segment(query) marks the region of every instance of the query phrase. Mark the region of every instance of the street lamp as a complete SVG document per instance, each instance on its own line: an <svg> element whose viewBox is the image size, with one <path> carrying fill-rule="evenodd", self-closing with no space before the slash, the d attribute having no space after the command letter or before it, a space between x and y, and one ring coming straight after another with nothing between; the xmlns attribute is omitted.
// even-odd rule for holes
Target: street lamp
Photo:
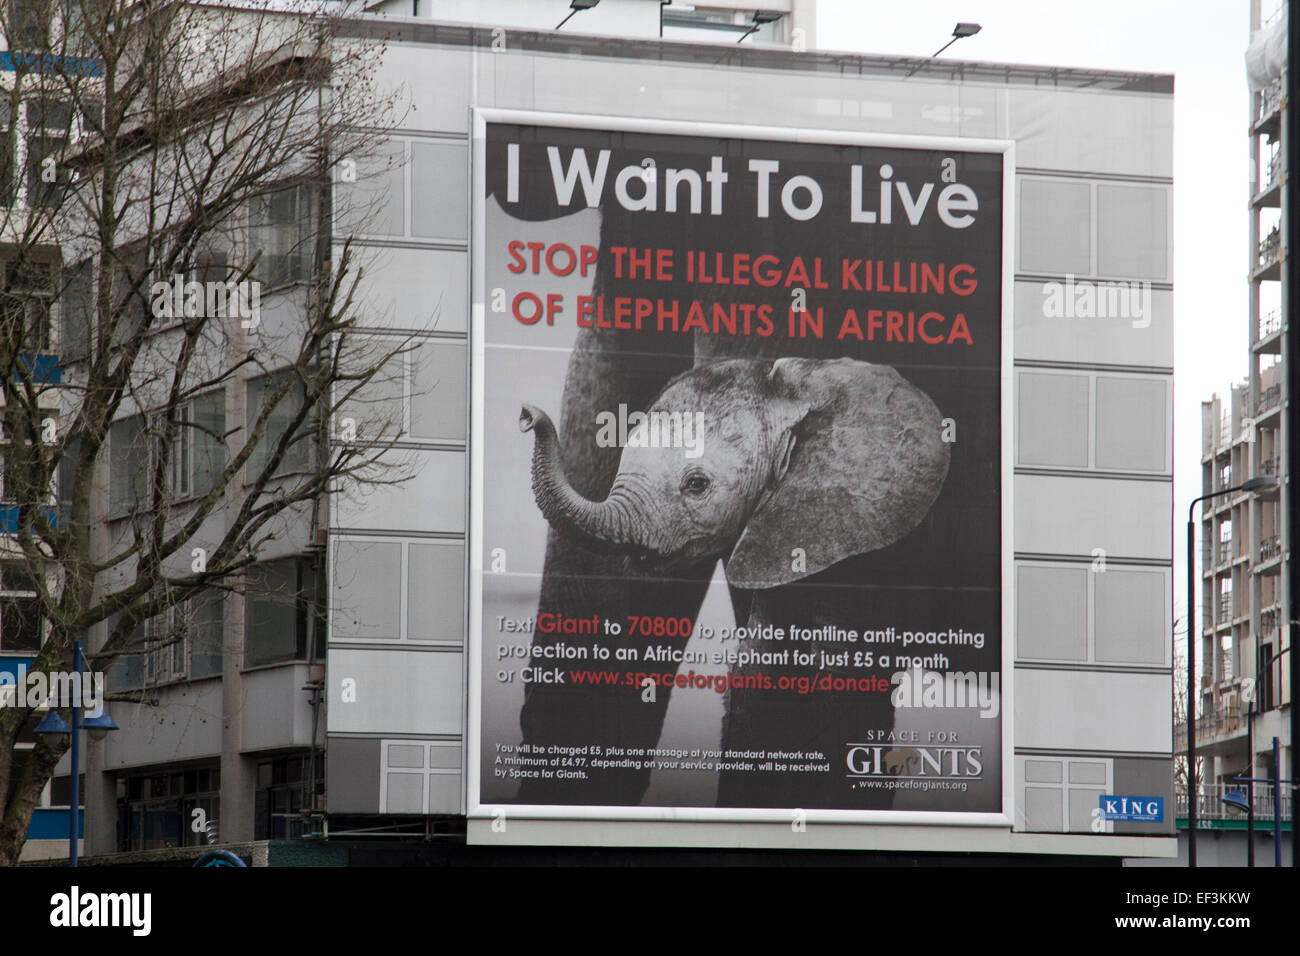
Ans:
<svg viewBox="0 0 1300 956"><path fill-rule="evenodd" d="M559 23L555 29L559 29L573 17L576 13L592 9L597 6L600 0L571 0L569 14Z"/></svg>
<svg viewBox="0 0 1300 956"><path fill-rule="evenodd" d="M1198 783L1195 779L1195 714L1196 704L1195 681L1195 650L1197 639L1195 624L1195 608L1196 600L1194 543L1195 537L1194 514L1196 505L1205 500L1239 491L1249 492L1276 487L1276 478L1269 476L1257 476L1235 486L1214 491L1193 499L1189 506L1187 525L1187 680L1187 762L1186 773L1188 797L1188 867L1197 867L1196 847L1197 807L1197 793Z"/></svg>
<svg viewBox="0 0 1300 956"><path fill-rule="evenodd" d="M84 727L94 740L103 740L108 732L119 729L116 723L105 712L95 717L86 717L82 712L82 701L74 699L70 706L72 721L71 728L53 708L35 729L35 733L52 737L71 736L69 855L69 866L78 867L77 841L80 817L80 732ZM85 670L81 642L77 640L74 644L73 674L80 675Z"/></svg>
<svg viewBox="0 0 1300 956"><path fill-rule="evenodd" d="M958 40L978 34L982 28L981 24L969 22L958 22L954 28L952 38L938 50L928 59L933 59ZM905 77L910 77L920 69L924 61L916 65Z"/></svg>

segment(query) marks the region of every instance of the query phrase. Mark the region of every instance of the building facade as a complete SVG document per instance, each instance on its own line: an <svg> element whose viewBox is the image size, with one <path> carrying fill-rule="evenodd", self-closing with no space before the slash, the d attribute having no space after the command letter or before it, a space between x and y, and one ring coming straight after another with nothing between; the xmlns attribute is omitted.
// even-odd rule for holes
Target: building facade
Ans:
<svg viewBox="0 0 1300 956"><path fill-rule="evenodd" d="M654 0L606 0L557 29L565 4L391 1L354 18L347 35L385 47L379 85L406 92L409 107L396 126L374 129L388 157L344 175L346 157L336 157L331 247L350 237L365 259L362 322L378 347L405 346L400 375L362 396L357 421L378 413L402 426L398 454L414 477L399 486L333 495L327 510L289 528L248 591L193 609L196 626L184 652L141 652L118 679L148 693L113 713L123 731L92 749L85 788L88 854L206 842L205 819L223 843L316 834L352 840L377 830L414 839L465 832L472 843L841 848L909 853L950 851L1124 857L1173 855L1172 815L1164 809L1142 820L1106 819L1104 797L1139 796L1172 807L1171 738L1172 241L1172 77L821 52L809 4L774 2L762 17L736 3L667 7ZM478 282L487 212L477 125L489 109L591 131L654 123L659 131L773 142L796 131L810 142L866 148L998 149L1009 160L1001 217L1000 313L984 317L1002 336L1000 444L991 459L1003 510L992 578L1002 599L993 669L1002 682L993 814L980 820L846 818L800 829L778 815L672 823L670 810L642 818L498 807L482 800L475 774L487 723L519 735L518 713L483 710L480 691L489 639L483 620L483 578L532 531L490 532L472 507L493 488L522 486L517 476L476 471L471 422L481 412L483 332L495 313ZM725 721L722 696L691 706L680 692L665 706L664 733L691 733L715 747ZM250 219L248 243L309 227L296 200L288 197ZM255 381L192 413L242 421ZM125 458L103 490L108 511L131 469ZM538 569L501 570L531 595ZM579 213L572 226L590 238L596 226ZM545 233L524 223L521 238L541 242ZM282 298L292 310L292 276L286 274Z"/></svg>
<svg viewBox="0 0 1300 956"><path fill-rule="evenodd" d="M1236 777L1272 778L1274 771L1273 738L1279 739L1282 779L1290 775L1293 764L1289 714L1292 696L1289 665L1290 623L1294 616L1289 601L1289 484L1286 467L1289 444L1286 389L1287 363L1295 348L1281 313L1288 296L1283 235L1290 196L1284 137L1287 103L1282 91L1286 44L1286 15L1280 6L1267 15L1261 2L1251 3L1251 50L1246 59L1250 82L1248 144L1248 378L1225 395L1202 403L1202 494L1212 495L1258 475L1278 479L1279 488L1212 497L1200 506L1196 747L1203 756L1202 787L1197 809L1211 827L1241 828L1244 813L1221 802L1226 794L1247 789ZM1271 783L1254 785L1255 814L1262 827L1271 827L1274 795ZM1282 795L1282 816L1288 823L1294 816L1288 787ZM1186 726L1179 722L1176 748L1186 748Z"/></svg>

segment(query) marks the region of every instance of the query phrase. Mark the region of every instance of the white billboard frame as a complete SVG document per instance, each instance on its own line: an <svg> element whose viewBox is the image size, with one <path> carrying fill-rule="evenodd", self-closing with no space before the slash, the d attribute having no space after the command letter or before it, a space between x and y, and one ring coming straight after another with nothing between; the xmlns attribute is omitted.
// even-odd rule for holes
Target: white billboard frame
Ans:
<svg viewBox="0 0 1300 956"><path fill-rule="evenodd" d="M1013 415L1013 311L1016 194L1015 141L1001 139L946 137L619 117L606 115L473 107L471 111L470 187L470 400L467 633L465 803L468 820L639 821L706 823L790 823L794 814L809 823L1014 827L1014 664L1015 594L1013 518L1014 444ZM990 153L1003 156L1000 391L1001 435L1001 628L1002 812L647 807L482 804L480 780L482 645L482 617L484 448L486 133L489 123L756 140L780 140L798 143Z"/></svg>

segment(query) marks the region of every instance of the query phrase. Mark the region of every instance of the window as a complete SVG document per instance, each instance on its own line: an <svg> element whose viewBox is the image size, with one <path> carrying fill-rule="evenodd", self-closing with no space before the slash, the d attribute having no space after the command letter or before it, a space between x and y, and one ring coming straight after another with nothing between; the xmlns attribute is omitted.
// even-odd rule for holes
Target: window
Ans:
<svg viewBox="0 0 1300 956"><path fill-rule="evenodd" d="M69 103L51 99L37 99L27 102L27 149L26 182L28 206L54 206L61 203L70 177L62 161L64 151L71 136L73 111Z"/></svg>
<svg viewBox="0 0 1300 956"><path fill-rule="evenodd" d="M10 99L6 96L0 100L0 205L13 206L16 202L15 157L16 137L13 130L13 105Z"/></svg>
<svg viewBox="0 0 1300 956"><path fill-rule="evenodd" d="M1257 702L1255 706L1257 711L1261 712L1273 709L1274 705L1274 665L1273 644L1265 643L1260 645L1258 672L1258 685L1256 693Z"/></svg>
<svg viewBox="0 0 1300 956"><path fill-rule="evenodd" d="M225 428L225 397L222 389L197 396L175 408L176 431L172 446L170 466L167 477L169 494L176 500L202 497L213 489L226 465ZM164 413L155 413L151 421L150 435L144 435L145 420L141 415L115 422L110 433L110 517L121 517L147 504L153 467L167 423Z"/></svg>
<svg viewBox="0 0 1300 956"><path fill-rule="evenodd" d="M300 184L252 199L249 212L249 243L250 257L260 251L256 277L267 286L274 287L308 279L314 274L317 206L316 191L311 184Z"/></svg>
<svg viewBox="0 0 1300 956"><path fill-rule="evenodd" d="M319 796L324 793L325 767L325 753L318 752L314 761L307 755L290 755L259 763L257 770L257 788L255 796L255 840L300 838L307 835L306 821L302 817L305 790L309 807L313 802L312 795Z"/></svg>
<svg viewBox="0 0 1300 956"><path fill-rule="evenodd" d="M208 845L219 840L220 788L220 771L217 763L183 769L119 778L118 827L120 851L155 849L171 847ZM208 823L203 831L195 832L191 826L195 809L201 809Z"/></svg>
<svg viewBox="0 0 1300 956"><path fill-rule="evenodd" d="M245 605L245 667L323 658L325 633L323 595L318 582L318 561L306 556L269 561L250 568L247 573Z"/></svg>
<svg viewBox="0 0 1300 956"><path fill-rule="evenodd" d="M37 596L24 564L20 562L0 562L0 652L25 651L35 651L40 648L42 640L42 625Z"/></svg>
<svg viewBox="0 0 1300 956"><path fill-rule="evenodd" d="M60 351L65 361L73 361L86 358L90 355L93 300L93 260L88 260L66 273L62 293L58 299L61 328Z"/></svg>
<svg viewBox="0 0 1300 956"><path fill-rule="evenodd" d="M226 465L226 450L223 438L225 430L225 410L224 391L218 390L197 397L176 409L176 433L172 448L169 482L172 495L178 499L204 497L214 487ZM160 418L156 425L160 435L167 423Z"/></svg>
<svg viewBox="0 0 1300 956"><path fill-rule="evenodd" d="M149 452L143 427L143 420L139 415L112 423L110 431L110 468L109 517L120 517L137 510L146 501L149 482Z"/></svg>
<svg viewBox="0 0 1300 956"><path fill-rule="evenodd" d="M686 40L725 44L734 44L741 40L768 43L783 43L785 37L783 17L756 24L753 8L740 11L726 8L696 4L665 6L661 11L662 38L670 40Z"/></svg>
<svg viewBox="0 0 1300 956"><path fill-rule="evenodd" d="M301 409L305 400L305 388L301 381L296 381L273 409L267 422L265 431L246 464L246 481L253 482L264 471L281 438ZM308 415L303 421L280 461L275 473L280 474L305 471L314 464L315 430L314 415ZM295 374L291 369L250 380L248 384L247 409L247 424L250 435L262 411L264 403L278 390L287 377Z"/></svg>
<svg viewBox="0 0 1300 956"><path fill-rule="evenodd" d="M128 639L126 648L119 653L110 666L106 674L106 685L109 692L140 688L144 685L143 672L146 638L146 622L141 622L136 625ZM122 614L119 612L109 617L106 623L105 636L111 636L122 619Z"/></svg>
<svg viewBox="0 0 1300 956"><path fill-rule="evenodd" d="M47 0L9 0L5 5L8 47L12 50L23 52L46 50L50 44L50 34L53 16L52 4Z"/></svg>
<svg viewBox="0 0 1300 956"><path fill-rule="evenodd" d="M222 642L224 593L213 588L188 599L136 626L130 642L130 650L118 657L109 673L110 687L114 690L151 686L177 681L220 675L222 667ZM110 622L110 631L120 617L115 616Z"/></svg>
<svg viewBox="0 0 1300 956"><path fill-rule="evenodd" d="M7 338L17 338L22 344L23 349L30 352L45 352L51 348L51 308L54 296L54 266L50 260L21 259L4 261L3 287L0 291L0 318Z"/></svg>

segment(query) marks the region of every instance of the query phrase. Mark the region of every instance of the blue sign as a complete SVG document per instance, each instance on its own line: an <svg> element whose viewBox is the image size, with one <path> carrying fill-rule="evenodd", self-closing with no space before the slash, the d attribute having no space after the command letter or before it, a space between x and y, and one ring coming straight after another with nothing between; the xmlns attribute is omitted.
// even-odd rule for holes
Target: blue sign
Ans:
<svg viewBox="0 0 1300 956"><path fill-rule="evenodd" d="M1164 802L1162 797L1141 796L1103 795L1099 799L1102 818L1111 821L1152 822L1162 822L1164 815Z"/></svg>

